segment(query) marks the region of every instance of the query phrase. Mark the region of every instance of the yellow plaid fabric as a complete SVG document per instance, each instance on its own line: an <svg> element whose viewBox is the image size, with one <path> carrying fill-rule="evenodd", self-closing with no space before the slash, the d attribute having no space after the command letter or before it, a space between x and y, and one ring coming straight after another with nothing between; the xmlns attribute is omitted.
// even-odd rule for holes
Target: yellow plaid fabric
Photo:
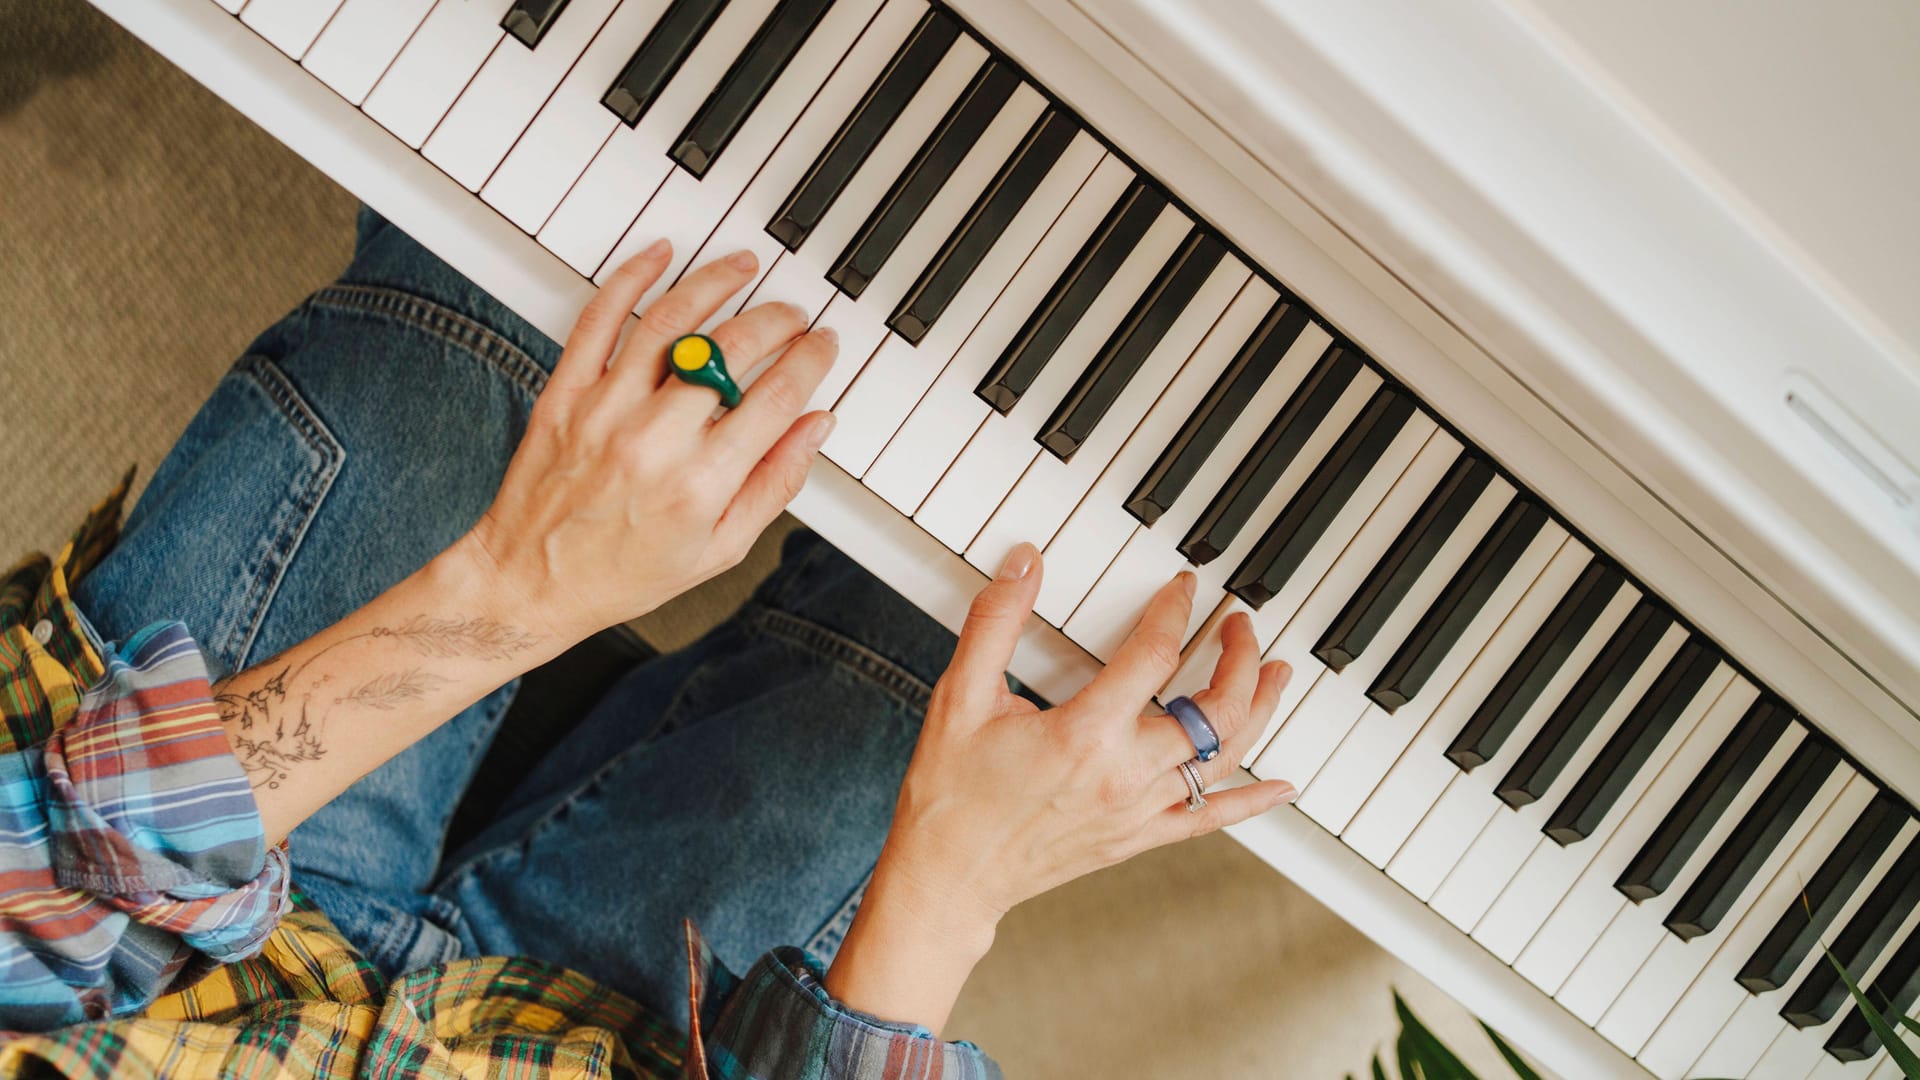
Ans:
<svg viewBox="0 0 1920 1080"><path fill-rule="evenodd" d="M684 1038L630 1000L575 973L528 959L494 957L457 961L387 981L348 944L318 910L296 898L296 907L255 958L221 968L191 988L162 997L142 1016L74 1026L0 1041L0 1077L236 1077L263 1080L345 1080L358 1077L511 1078L538 1080L680 1076Z"/></svg>

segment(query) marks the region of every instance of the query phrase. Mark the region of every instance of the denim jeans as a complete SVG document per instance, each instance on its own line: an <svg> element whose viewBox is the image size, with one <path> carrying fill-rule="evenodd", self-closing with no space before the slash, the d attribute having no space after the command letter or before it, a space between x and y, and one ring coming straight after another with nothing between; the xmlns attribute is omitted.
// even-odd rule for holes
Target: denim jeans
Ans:
<svg viewBox="0 0 1920 1080"><path fill-rule="evenodd" d="M465 955L524 954L586 972L683 1025L686 1020L682 917L694 918L723 962L740 971L771 946L797 943L828 959L840 943L882 843L930 688L954 645L946 631L817 537L801 531L788 541L782 564L741 611L690 648L646 662L625 675L555 750L531 768L490 825L458 851L443 851L449 819L516 690L503 686L359 782L295 830L289 842L296 881L370 959L390 975ZM105 637L121 640L152 619L179 618L192 629L218 678L304 640L375 596L455 540L488 506L559 348L389 224L363 211L356 255L347 272L260 336L218 387L153 477L112 554L78 585L77 602Z"/></svg>

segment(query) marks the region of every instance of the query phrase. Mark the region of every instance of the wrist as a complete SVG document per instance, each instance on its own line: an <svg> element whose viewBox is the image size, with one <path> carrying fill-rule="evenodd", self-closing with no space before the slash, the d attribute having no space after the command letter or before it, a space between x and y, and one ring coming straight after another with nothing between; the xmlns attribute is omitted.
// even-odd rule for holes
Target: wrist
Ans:
<svg viewBox="0 0 1920 1080"><path fill-rule="evenodd" d="M424 566L420 573L437 595L462 599L469 609L504 623L521 625L541 640L541 656L532 666L558 655L598 628L581 630L554 616L560 606L554 603L543 583L512 572L476 526Z"/></svg>

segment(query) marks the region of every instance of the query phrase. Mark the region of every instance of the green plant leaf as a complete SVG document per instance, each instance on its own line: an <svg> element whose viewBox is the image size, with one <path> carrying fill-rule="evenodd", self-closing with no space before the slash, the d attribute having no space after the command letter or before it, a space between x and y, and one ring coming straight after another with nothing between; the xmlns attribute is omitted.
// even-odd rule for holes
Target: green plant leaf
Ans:
<svg viewBox="0 0 1920 1080"><path fill-rule="evenodd" d="M1377 1052L1372 1059L1372 1080L1387 1080L1383 1062L1379 1054Z"/></svg>
<svg viewBox="0 0 1920 1080"><path fill-rule="evenodd" d="M1395 1011L1403 1026L1398 1047L1401 1060L1402 1080L1477 1080L1475 1074L1420 1021L1396 990L1394 994ZM1420 1069L1417 1075L1409 1070L1409 1063Z"/></svg>
<svg viewBox="0 0 1920 1080"><path fill-rule="evenodd" d="M1505 1061L1514 1071L1519 1080L1543 1080L1494 1029L1482 1021L1481 1027Z"/></svg>
<svg viewBox="0 0 1920 1080"><path fill-rule="evenodd" d="M1869 1000L1843 966L1823 944L1823 952L1842 979L1860 1011L1905 1076L1913 1080L1920 1080L1920 1055L1900 1037L1898 1032Z"/></svg>

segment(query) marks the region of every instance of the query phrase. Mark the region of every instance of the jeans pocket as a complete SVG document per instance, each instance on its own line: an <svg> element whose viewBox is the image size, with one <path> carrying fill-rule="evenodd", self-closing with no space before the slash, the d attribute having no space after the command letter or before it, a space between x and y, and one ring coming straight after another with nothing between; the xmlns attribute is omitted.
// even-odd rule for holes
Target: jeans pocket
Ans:
<svg viewBox="0 0 1920 1080"><path fill-rule="evenodd" d="M265 355L250 354L232 367L161 465L131 516L116 549L77 587L79 604L103 635L122 640L149 621L169 618L187 623L218 678L245 665L262 622L287 569L345 461L345 450L276 362Z"/></svg>

